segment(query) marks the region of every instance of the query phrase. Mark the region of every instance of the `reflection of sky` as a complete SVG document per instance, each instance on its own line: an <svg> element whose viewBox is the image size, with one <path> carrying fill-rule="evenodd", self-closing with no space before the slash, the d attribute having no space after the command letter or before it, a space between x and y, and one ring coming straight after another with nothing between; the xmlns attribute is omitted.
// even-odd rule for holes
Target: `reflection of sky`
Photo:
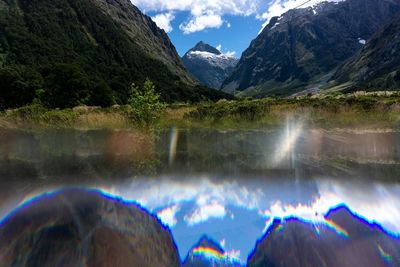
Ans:
<svg viewBox="0 0 400 267"><path fill-rule="evenodd" d="M369 183L359 183L322 179L318 181L263 180L257 179L221 179L213 180L206 177L196 177L188 180L166 178L155 181L136 180L130 184L112 188L105 189L126 199L135 200L159 215L162 221L171 227L182 258L186 256L187 252L200 238L203 234L207 234L218 242L224 241L225 249L236 254L240 251L240 258L243 262L254 246L256 240L261 237L266 228L274 217L282 218L292 216L310 220L320 220L329 209L338 205L344 203L353 211L371 222L375 221L381 224L388 230L394 232L400 232L400 185L389 185Z"/></svg>
<svg viewBox="0 0 400 267"><path fill-rule="evenodd" d="M358 181L354 179L348 181L327 179L310 179L315 176L306 172L307 179L281 179L269 174L262 177L253 177L247 174L239 177L220 177L215 175L170 177L135 179L128 183L114 185L110 187L96 186L107 192L131 201L136 201L159 216L162 221L170 227L183 259L191 247L205 234L222 243L228 252L244 261L259 239L275 217L282 218L293 216L311 221L323 220L323 215L331 208L344 203L354 212L370 221L375 221L390 231L400 233L400 185L376 183L367 179ZM306 159L327 158L330 163L330 157L342 156L360 160L382 161L382 163L398 162L399 140L397 133L379 134L327 134L322 131L303 131L307 127L300 122L288 120L284 128L276 133L253 132L249 133L214 133L205 137L201 134L187 135L184 144L191 144L190 148L182 149L193 153L194 162L189 161L190 165L209 157L218 152L222 155L229 155L232 151L249 165L258 166L260 170L267 170L271 167L276 168L297 167L292 163L299 153ZM179 141L183 139L177 130L173 129L170 134L170 140L162 143L168 143L168 165L173 166L179 153ZM18 200L9 200L1 205L0 217L9 211ZM379 172L387 166L383 165L373 173L374 178L384 177L389 174ZM309 161L312 166L320 167L318 161ZM337 164L336 169L346 169L347 165ZM222 162L214 162L218 165L232 162L227 159ZM30 146L19 145L15 147L31 148ZM46 188L42 185L39 191L43 192ZM239 164L240 159L231 164ZM21 193L20 199L27 196ZM126 144L122 142L125 149Z"/></svg>

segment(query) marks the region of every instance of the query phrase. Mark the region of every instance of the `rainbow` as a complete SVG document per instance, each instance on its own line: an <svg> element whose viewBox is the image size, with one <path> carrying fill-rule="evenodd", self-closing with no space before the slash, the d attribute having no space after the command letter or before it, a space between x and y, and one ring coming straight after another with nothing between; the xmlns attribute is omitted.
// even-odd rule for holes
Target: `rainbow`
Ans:
<svg viewBox="0 0 400 267"><path fill-rule="evenodd" d="M194 248L193 251L193 255L195 256L200 255L198 256L203 256L207 258L211 258L216 259L222 261L222 260L226 260L229 258L227 254L226 253L222 253L217 250L213 249L214 248L205 247L199 246L201 247Z"/></svg>
<svg viewBox="0 0 400 267"><path fill-rule="evenodd" d="M390 263L392 260L392 256L384 250L380 244L377 245L379 253L384 260L385 262Z"/></svg>
<svg viewBox="0 0 400 267"><path fill-rule="evenodd" d="M334 231L339 235L343 237L348 238L349 236L348 232L343 228L334 222L330 220L326 219L325 219L323 223L326 226L330 229Z"/></svg>

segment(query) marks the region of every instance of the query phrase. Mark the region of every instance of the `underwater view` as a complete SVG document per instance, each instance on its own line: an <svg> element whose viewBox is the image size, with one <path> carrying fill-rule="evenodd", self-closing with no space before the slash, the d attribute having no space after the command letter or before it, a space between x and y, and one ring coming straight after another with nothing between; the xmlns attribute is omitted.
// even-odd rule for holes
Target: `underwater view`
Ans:
<svg viewBox="0 0 400 267"><path fill-rule="evenodd" d="M0 236L2 266L40 266L44 259L52 264L45 266L78 266L85 260L107 262L109 253L121 253L120 266L127 266L126 261L135 253L114 243L119 238L126 238L130 248L141 238L146 240L138 246L147 253L138 257L156 257L149 266L227 266L345 266L400 266L400 185L398 178L400 171L400 132L388 129L382 130L330 130L314 129L297 120L287 119L285 125L279 128L252 130L187 129L143 130L79 130L51 129L34 132L6 129L0 130L1 176L9 179L1 181L1 219ZM98 239L107 244L107 253L99 255L93 242ZM128 214L137 212L149 218L131 222ZM72 252L68 247L68 243L75 244ZM104 229L98 233L92 231L97 228ZM107 266L93 263L89 266Z"/></svg>

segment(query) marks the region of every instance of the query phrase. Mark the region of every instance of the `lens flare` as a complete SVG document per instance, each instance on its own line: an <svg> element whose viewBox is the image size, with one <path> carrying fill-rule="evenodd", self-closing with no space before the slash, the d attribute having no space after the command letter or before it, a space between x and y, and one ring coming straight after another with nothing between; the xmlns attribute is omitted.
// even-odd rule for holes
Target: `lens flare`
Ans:
<svg viewBox="0 0 400 267"><path fill-rule="evenodd" d="M302 132L303 128L303 124L301 121L296 123L293 123L288 117L286 123L286 128L285 133L282 140L277 147L275 153L275 155L273 163L276 165L280 164L284 159L292 153L297 141L299 138Z"/></svg>
<svg viewBox="0 0 400 267"><path fill-rule="evenodd" d="M177 146L179 138L179 132L177 128L175 127L174 126L171 130L170 144L169 151L169 163L171 166L174 162L176 158Z"/></svg>

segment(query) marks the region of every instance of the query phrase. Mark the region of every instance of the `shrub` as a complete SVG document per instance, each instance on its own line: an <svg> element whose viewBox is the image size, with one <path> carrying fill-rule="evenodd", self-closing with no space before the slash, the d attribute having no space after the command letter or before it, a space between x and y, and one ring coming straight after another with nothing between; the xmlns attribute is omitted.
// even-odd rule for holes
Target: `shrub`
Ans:
<svg viewBox="0 0 400 267"><path fill-rule="evenodd" d="M131 85L131 90L129 99L130 113L135 121L143 123L148 124L153 122L157 120L165 109L166 106L160 100L160 95L155 91L155 87L152 81L147 79L144 84L142 90L134 84Z"/></svg>

